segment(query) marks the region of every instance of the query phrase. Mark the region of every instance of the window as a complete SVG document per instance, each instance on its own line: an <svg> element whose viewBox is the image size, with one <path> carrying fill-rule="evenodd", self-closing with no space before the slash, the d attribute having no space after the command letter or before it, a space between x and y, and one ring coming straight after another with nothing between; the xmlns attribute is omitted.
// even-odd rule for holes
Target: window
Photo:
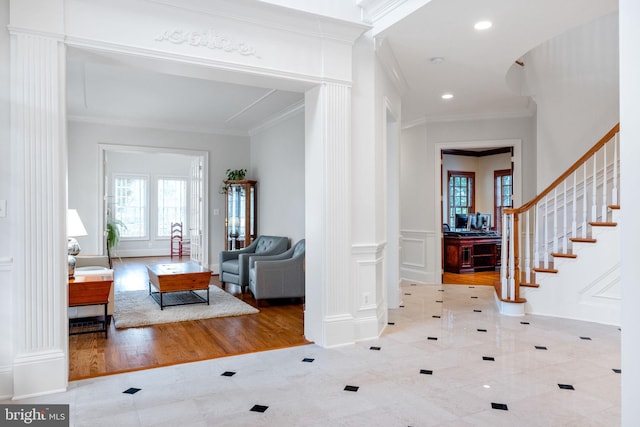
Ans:
<svg viewBox="0 0 640 427"><path fill-rule="evenodd" d="M511 169L499 170L494 171L494 192L495 198L494 202L495 220L496 229L500 232L501 228L502 212L504 207L513 207L512 195L513 197L513 178Z"/></svg>
<svg viewBox="0 0 640 427"><path fill-rule="evenodd" d="M171 223L179 222L183 224L183 230L189 229L186 223L186 198L187 180L182 178L159 178L157 184L158 196L157 215L157 237L170 237L171 231Z"/></svg>
<svg viewBox="0 0 640 427"><path fill-rule="evenodd" d="M475 177L475 172L448 171L448 223L455 227L455 214L468 214L474 212Z"/></svg>
<svg viewBox="0 0 640 427"><path fill-rule="evenodd" d="M114 177L114 218L121 221L126 225L121 230L121 238L144 238L148 237L148 215L147 208L148 200L147 193L148 181L147 177L141 176L121 175Z"/></svg>

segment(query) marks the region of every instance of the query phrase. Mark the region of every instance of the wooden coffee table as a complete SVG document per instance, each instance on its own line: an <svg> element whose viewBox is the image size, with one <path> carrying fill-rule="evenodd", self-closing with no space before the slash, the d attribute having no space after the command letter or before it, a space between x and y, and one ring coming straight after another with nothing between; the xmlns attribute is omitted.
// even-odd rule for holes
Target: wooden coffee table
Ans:
<svg viewBox="0 0 640 427"><path fill-rule="evenodd" d="M149 278L149 293L160 306L162 311L167 306L201 303L209 304L209 286L211 278L211 271L193 262L181 263L146 265ZM189 292L190 298L183 298L177 302L165 303L163 296L166 293L172 293L175 292ZM206 291L206 298L194 291L198 290ZM153 286L158 291L151 291Z"/></svg>

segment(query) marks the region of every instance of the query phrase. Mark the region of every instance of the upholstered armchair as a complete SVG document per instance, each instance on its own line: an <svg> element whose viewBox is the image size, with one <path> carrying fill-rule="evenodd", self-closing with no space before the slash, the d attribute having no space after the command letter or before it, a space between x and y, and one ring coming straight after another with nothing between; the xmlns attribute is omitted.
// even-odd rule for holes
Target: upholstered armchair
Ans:
<svg viewBox="0 0 640 427"><path fill-rule="evenodd" d="M301 298L305 296L305 241L303 238L291 248L282 254L263 257L250 257L249 266L249 288L256 300L276 298Z"/></svg>
<svg viewBox="0 0 640 427"><path fill-rule="evenodd" d="M241 286L243 293L249 284L249 258L274 255L283 253L289 248L289 239L286 237L260 235L250 245L245 248L231 251L221 251L219 257L219 278L224 289L227 283L233 283Z"/></svg>

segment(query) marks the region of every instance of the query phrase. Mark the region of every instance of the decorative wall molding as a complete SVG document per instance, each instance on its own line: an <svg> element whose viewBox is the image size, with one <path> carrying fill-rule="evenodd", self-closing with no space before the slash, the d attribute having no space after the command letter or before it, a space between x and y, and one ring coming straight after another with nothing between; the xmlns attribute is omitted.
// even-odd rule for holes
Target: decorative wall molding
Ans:
<svg viewBox="0 0 640 427"><path fill-rule="evenodd" d="M435 248L436 242L436 233L432 231L422 230L401 230L400 276L401 280L423 283L440 283L440 271L439 264L434 263L432 254Z"/></svg>
<svg viewBox="0 0 640 427"><path fill-rule="evenodd" d="M252 137L268 130L301 113L304 113L304 99L299 102L291 105L285 109L278 113L259 125L249 130L248 134Z"/></svg>
<svg viewBox="0 0 640 427"><path fill-rule="evenodd" d="M244 56L252 56L258 59L261 57L257 55L254 45L242 41L238 41L228 36L218 33L215 29L203 30L186 30L178 28L165 30L154 39L160 42L167 41L174 44L187 44L192 46L208 48L214 50L220 50L229 53L238 53Z"/></svg>

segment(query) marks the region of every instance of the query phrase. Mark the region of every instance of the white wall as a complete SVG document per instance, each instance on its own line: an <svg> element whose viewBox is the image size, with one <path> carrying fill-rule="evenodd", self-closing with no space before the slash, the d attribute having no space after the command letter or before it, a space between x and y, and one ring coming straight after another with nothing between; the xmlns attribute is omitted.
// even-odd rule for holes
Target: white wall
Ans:
<svg viewBox="0 0 640 427"><path fill-rule="evenodd" d="M549 41L532 50L524 56L525 90L533 96L537 104L538 124L537 128L538 140L537 190L541 191L570 166L619 121L618 52L618 16L614 13L572 30Z"/></svg>
<svg viewBox="0 0 640 427"><path fill-rule="evenodd" d="M283 121L251 137L250 151L250 173L247 178L257 180L257 196L258 234L276 235L289 237L292 245L299 240L305 237L305 191L304 112L302 108L294 114Z"/></svg>
<svg viewBox="0 0 640 427"><path fill-rule="evenodd" d="M535 196L535 155L536 151L535 126L535 117L429 123L403 130L401 138L401 198L400 202L402 243L401 274L404 279L426 283L441 283L441 260L439 259L440 229L434 229L434 224L439 223L440 204L435 205L436 193L440 193L440 183L434 182L435 144L476 141L520 140L522 148L522 194L520 198L523 202Z"/></svg>
<svg viewBox="0 0 640 427"><path fill-rule="evenodd" d="M84 253L102 253L101 245L95 237L99 235L98 220L102 214L101 209L99 185L99 144L108 144L145 147L157 147L160 151L164 148L178 148L188 150L204 151L209 153L209 265L216 269L219 251L224 249L224 196L217 193L227 169L248 168L250 144L248 137L192 133L75 122L69 122L68 127L69 153L69 206L77 208L90 235L78 239ZM213 214L215 209L219 211L218 215Z"/></svg>

